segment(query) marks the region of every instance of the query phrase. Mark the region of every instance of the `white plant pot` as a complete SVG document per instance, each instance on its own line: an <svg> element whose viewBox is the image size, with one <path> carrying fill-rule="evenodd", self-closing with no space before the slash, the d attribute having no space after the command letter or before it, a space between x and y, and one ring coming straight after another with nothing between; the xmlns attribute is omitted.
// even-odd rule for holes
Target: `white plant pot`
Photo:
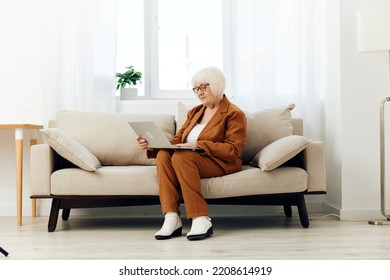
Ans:
<svg viewBox="0 0 390 280"><path fill-rule="evenodd" d="M120 100L132 100L137 99L138 95L138 89L136 88L121 88L120 93Z"/></svg>

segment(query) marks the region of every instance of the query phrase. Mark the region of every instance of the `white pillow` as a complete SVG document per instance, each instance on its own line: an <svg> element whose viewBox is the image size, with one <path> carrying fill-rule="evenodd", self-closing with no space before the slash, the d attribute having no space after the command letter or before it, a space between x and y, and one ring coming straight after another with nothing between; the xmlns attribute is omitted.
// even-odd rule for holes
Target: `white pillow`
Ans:
<svg viewBox="0 0 390 280"><path fill-rule="evenodd" d="M61 156L77 166L87 171L94 171L98 169L101 165L98 159L84 146L65 133L61 130L57 128L50 128L48 129L42 129L40 130L46 142Z"/></svg>
<svg viewBox="0 0 390 280"><path fill-rule="evenodd" d="M278 108L272 108L250 113L246 113L247 121L247 143L243 150L243 164L249 164L255 155L265 147L271 143L281 138L292 135L293 130L291 110L295 107L295 103L290 105Z"/></svg>
<svg viewBox="0 0 390 280"><path fill-rule="evenodd" d="M192 109L193 108L192 106L188 106L180 102L178 104L178 115L176 125L176 131L180 130L187 118L188 111Z"/></svg>
<svg viewBox="0 0 390 280"><path fill-rule="evenodd" d="M256 155L251 162L252 164L260 167L262 171L270 171L278 167L292 158L307 147L312 140L307 138L303 136L295 135L291 135L277 140L272 143L268 145L258 153Z"/></svg>

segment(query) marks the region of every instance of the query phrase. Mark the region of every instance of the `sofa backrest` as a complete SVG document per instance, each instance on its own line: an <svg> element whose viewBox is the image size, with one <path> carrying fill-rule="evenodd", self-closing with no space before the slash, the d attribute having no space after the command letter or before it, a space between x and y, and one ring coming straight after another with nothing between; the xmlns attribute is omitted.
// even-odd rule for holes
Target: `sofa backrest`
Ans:
<svg viewBox="0 0 390 280"><path fill-rule="evenodd" d="M303 119L299 118L293 118L292 117L291 122L293 126L293 130L292 134L295 135L299 135L303 136Z"/></svg>
<svg viewBox="0 0 390 280"><path fill-rule="evenodd" d="M57 113L57 119L49 122L49 127L56 127L62 130L77 141L83 145L96 156L102 165L154 165L156 160L147 158L145 151L140 150L136 145L134 139L136 135L128 124L128 121L155 121L160 128L170 140L173 136L176 128L175 115L165 114L136 114L81 112L77 111L65 110ZM279 108L265 110L253 113L246 113L248 118L247 137L247 144L244 148L243 153L243 163L248 164L259 151L272 142L278 139L292 134L297 135L303 135L303 120L299 118L292 118L290 111L294 108L293 104L288 106ZM179 105L179 111L178 128L183 121L189 108L185 107Z"/></svg>
<svg viewBox="0 0 390 280"><path fill-rule="evenodd" d="M158 126L166 135L170 140L175 132L175 116L164 114L132 114L110 113L81 112L77 111L66 110L58 112L55 122L51 124L65 132L70 136L83 145L96 156L102 165L155 165L155 160L147 158L145 150L140 150L135 143L135 139L136 135L129 125L128 121L154 121Z"/></svg>

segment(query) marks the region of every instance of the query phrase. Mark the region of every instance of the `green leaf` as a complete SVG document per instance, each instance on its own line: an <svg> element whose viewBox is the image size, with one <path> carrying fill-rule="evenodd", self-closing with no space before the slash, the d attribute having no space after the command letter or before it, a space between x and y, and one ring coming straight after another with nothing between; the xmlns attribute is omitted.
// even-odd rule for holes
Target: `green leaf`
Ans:
<svg viewBox="0 0 390 280"><path fill-rule="evenodd" d="M129 66L124 68L129 69L123 73L116 73L117 83L117 89L120 87L124 88L127 85L131 86L132 85L136 85L138 81L139 82L141 83L142 81L142 73L138 71L135 71L134 66Z"/></svg>

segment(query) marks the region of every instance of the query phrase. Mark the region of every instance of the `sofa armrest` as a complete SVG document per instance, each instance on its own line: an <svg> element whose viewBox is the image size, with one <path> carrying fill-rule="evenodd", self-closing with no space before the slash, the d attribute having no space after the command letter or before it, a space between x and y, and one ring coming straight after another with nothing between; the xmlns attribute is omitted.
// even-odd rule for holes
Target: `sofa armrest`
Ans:
<svg viewBox="0 0 390 280"><path fill-rule="evenodd" d="M304 159L304 167L308 174L308 192L326 191L326 179L325 158L324 143L321 141L312 141L307 148L303 151Z"/></svg>
<svg viewBox="0 0 390 280"><path fill-rule="evenodd" d="M30 182L31 196L42 196L51 194L50 180L51 175L54 170L54 157L55 151L47 144L40 144L31 146L30 153Z"/></svg>

